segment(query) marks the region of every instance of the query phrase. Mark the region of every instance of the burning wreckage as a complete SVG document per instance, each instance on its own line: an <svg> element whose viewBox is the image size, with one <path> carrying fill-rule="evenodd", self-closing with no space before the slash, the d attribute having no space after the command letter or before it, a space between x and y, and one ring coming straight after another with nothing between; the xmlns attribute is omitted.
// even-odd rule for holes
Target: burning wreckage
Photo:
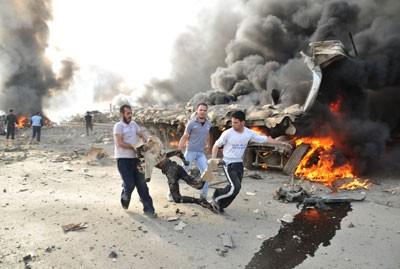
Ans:
<svg viewBox="0 0 400 269"><path fill-rule="evenodd" d="M258 133L268 135L283 141L289 141L296 146L294 152L289 152L279 145L251 143L246 150L244 158L244 166L249 169L259 168L263 169L272 168L281 170L285 173L294 177L322 183L333 189L350 189L367 188L368 182L360 181L354 174L352 166L348 163L337 166L332 151L335 145L331 138L315 138L299 137L297 133L297 126L304 124L303 120L311 109L319 96L319 91L324 71L332 63L350 58L341 41L333 40L310 43L311 53L310 57L301 52L302 57L312 75L312 81L308 82L310 89L304 104L295 104L286 106L280 102L279 90L272 90L271 96L272 104L261 106L253 105L249 106L237 103L209 105L208 116L213 125L210 131L211 143L215 142L223 131L231 126L231 121L230 115L237 110L246 111L246 125ZM180 138L183 134L185 126L189 119L194 116L195 101L189 101L185 108L177 106L173 107L135 107L133 112L134 120L144 126L152 133L161 138L164 143L172 148L176 147ZM330 104L330 108L334 110L339 104Z"/></svg>

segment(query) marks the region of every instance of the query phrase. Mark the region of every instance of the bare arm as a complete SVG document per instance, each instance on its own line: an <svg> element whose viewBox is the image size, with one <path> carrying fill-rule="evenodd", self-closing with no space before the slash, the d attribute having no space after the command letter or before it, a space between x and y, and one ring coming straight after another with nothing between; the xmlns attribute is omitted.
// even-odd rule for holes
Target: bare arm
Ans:
<svg viewBox="0 0 400 269"><path fill-rule="evenodd" d="M125 149L130 149L135 151L136 150L134 145L128 144L124 142L123 141L123 135L121 134L114 134L114 138L115 142L117 145L118 146Z"/></svg>
<svg viewBox="0 0 400 269"><path fill-rule="evenodd" d="M212 157L210 158L215 159L216 159L218 154L219 148L215 143L212 149Z"/></svg>
<svg viewBox="0 0 400 269"><path fill-rule="evenodd" d="M206 152L210 151L209 150L211 145L211 137L209 132L206 138L205 149Z"/></svg>
<svg viewBox="0 0 400 269"><path fill-rule="evenodd" d="M185 132L183 136L181 138L179 142L178 147L179 150L183 150L184 149L187 142L189 138L189 134Z"/></svg>

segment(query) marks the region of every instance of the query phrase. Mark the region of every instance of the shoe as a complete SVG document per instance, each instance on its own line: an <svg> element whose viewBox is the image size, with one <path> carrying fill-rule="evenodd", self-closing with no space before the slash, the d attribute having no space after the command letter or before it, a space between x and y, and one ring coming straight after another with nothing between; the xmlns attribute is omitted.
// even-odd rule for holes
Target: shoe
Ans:
<svg viewBox="0 0 400 269"><path fill-rule="evenodd" d="M121 194L121 204L122 208L126 210L127 209L129 208L129 204L130 204L131 197L126 194L125 195L124 189Z"/></svg>
<svg viewBox="0 0 400 269"><path fill-rule="evenodd" d="M224 209L220 207L220 205L213 199L208 203L211 205L212 209L213 212L218 213L223 213L224 211Z"/></svg>
<svg viewBox="0 0 400 269"><path fill-rule="evenodd" d="M150 218L157 218L157 216L158 218L157 213L153 212L144 212L145 215Z"/></svg>

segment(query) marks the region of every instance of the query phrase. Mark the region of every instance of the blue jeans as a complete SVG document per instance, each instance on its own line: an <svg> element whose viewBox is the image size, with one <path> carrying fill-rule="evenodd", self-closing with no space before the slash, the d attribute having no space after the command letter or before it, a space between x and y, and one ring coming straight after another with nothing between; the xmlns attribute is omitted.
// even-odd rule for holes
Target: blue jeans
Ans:
<svg viewBox="0 0 400 269"><path fill-rule="evenodd" d="M132 159L122 158L118 158L117 163L118 169L123 181L123 191L121 195L125 197L130 197L135 187L136 187L141 201L143 205L143 211L153 213L154 211L153 202L151 197L149 193L149 190L145 181L144 175L138 171L139 159L136 158Z"/></svg>
<svg viewBox="0 0 400 269"><path fill-rule="evenodd" d="M184 155L185 159L190 162L189 166L185 167L188 171L190 168L193 165L194 161L202 174L207 168L207 160L206 156L204 152L186 151ZM208 189L208 183L206 182L199 194L203 197L207 197Z"/></svg>

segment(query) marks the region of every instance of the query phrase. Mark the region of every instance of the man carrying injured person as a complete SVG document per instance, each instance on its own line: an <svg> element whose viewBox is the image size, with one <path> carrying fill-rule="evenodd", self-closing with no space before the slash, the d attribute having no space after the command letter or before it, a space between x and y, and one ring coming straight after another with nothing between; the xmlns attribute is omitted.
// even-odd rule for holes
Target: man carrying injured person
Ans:
<svg viewBox="0 0 400 269"><path fill-rule="evenodd" d="M229 206L238 194L241 188L241 183L243 175L243 156L246 148L249 142L277 144L285 145L288 150L291 150L291 144L280 142L270 137L259 135L245 126L245 113L241 111L236 111L231 116L232 128L225 130L220 137L215 143L212 149L212 159L216 159L219 148L223 147L223 168L228 180L228 185L223 188L219 188L215 190L211 204L217 212L223 212L223 209Z"/></svg>
<svg viewBox="0 0 400 269"><path fill-rule="evenodd" d="M179 157L183 161L184 165L188 165L188 163L185 159L183 154L180 150L176 150L168 152L164 151L162 143L157 137L152 136L148 139L147 143L138 147L137 151L140 157L144 159L145 165L145 175L146 181L150 181L151 175L154 167L160 169L167 178L170 191L174 202L179 203L195 203L207 208L211 209L210 205L206 200L187 196L181 196L179 188L179 180L181 179L186 182L190 186L199 190L203 188L205 182L196 180L196 178L188 174L184 168L168 158L175 156Z"/></svg>

